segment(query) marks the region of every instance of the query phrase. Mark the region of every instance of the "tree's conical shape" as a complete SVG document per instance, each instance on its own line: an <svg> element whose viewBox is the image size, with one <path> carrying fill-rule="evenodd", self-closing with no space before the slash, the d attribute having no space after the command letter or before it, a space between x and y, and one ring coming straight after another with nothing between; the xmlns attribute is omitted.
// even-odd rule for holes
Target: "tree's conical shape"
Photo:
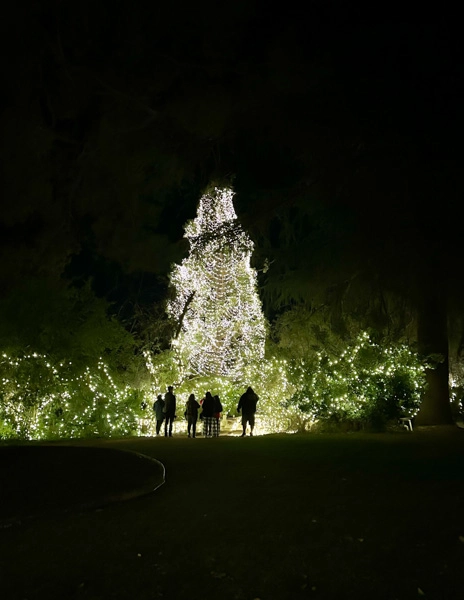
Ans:
<svg viewBox="0 0 464 600"><path fill-rule="evenodd" d="M244 365L263 358L266 333L266 324L257 290L256 271L249 266L253 244L238 222L233 203L233 193L231 189L214 188L212 192L201 197L196 218L186 224L185 235L191 244L189 256L173 268L171 275L172 298L168 303L168 314L178 322L177 337L172 341L174 346L193 374L230 376L239 379Z"/></svg>

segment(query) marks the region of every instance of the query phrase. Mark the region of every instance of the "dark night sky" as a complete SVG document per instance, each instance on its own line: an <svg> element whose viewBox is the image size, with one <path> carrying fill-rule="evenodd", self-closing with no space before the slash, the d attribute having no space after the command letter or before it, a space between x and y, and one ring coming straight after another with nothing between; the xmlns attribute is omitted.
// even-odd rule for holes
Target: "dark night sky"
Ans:
<svg viewBox="0 0 464 600"><path fill-rule="evenodd" d="M462 43L451 17L436 15L422 23L382 21L325 3L310 3L295 12L280 6L273 11L263 2L238 2L219 8L213 2L164 6L158 3L92 2L30 2L15 3L9 18L3 19L2 73L6 88L1 99L3 208L0 225L3 286L37 273L45 277L71 269L84 275L96 274L103 294L134 293L147 285L145 298L156 295L156 278L167 273L170 262L182 256L182 225L193 216L201 189L211 180L233 180L237 193L236 206L245 224L256 238L269 236L270 223L289 207L315 204L350 208L367 237L374 221L384 237L399 220L410 221L435 202L447 207L438 227L437 247L451 240L452 252L458 247L457 209L462 200ZM423 237L437 219L420 217L413 229Z"/></svg>

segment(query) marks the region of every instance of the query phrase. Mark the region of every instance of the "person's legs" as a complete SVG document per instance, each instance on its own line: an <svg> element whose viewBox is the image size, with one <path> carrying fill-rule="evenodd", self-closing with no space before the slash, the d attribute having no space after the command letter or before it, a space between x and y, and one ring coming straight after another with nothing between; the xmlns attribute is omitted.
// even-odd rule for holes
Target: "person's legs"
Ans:
<svg viewBox="0 0 464 600"><path fill-rule="evenodd" d="M196 424L197 420L194 416L192 419L192 437L195 438L196 436Z"/></svg>
<svg viewBox="0 0 464 600"><path fill-rule="evenodd" d="M249 419L250 429L250 436L253 436L253 433L255 422L254 414L252 414L251 416L250 414L248 421Z"/></svg>
<svg viewBox="0 0 464 600"><path fill-rule="evenodd" d="M246 434L247 418L246 416L242 414L242 428L243 432L241 437L244 437Z"/></svg>
<svg viewBox="0 0 464 600"><path fill-rule="evenodd" d="M162 422L162 420L157 420L156 423L156 435L159 435L160 433Z"/></svg>
<svg viewBox="0 0 464 600"><path fill-rule="evenodd" d="M169 436L172 437L173 420L174 420L173 416L170 416L169 419Z"/></svg>
<svg viewBox="0 0 464 600"><path fill-rule="evenodd" d="M188 417L188 437L192 436L191 435L192 422L192 418L190 417Z"/></svg>
<svg viewBox="0 0 464 600"><path fill-rule="evenodd" d="M164 435L167 436L168 436L168 417L166 416L164 420Z"/></svg>

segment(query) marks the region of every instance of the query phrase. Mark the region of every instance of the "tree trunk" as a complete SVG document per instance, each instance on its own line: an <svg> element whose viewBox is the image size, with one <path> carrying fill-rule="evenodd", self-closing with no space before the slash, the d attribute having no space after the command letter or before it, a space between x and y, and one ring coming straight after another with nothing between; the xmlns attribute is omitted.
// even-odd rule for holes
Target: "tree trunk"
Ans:
<svg viewBox="0 0 464 600"><path fill-rule="evenodd" d="M432 290L425 288L424 293L418 307L418 338L419 352L425 355L440 355L443 359L435 369L430 369L426 371L427 388L424 394L419 412L415 420L415 425L446 425L453 424L449 394L448 328L447 323L447 309L446 294L444 289Z"/></svg>

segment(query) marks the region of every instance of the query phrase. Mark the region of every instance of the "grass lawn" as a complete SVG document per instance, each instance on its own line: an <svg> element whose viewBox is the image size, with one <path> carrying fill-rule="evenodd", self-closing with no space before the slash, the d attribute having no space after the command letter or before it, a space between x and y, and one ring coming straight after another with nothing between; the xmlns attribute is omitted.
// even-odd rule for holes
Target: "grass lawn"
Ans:
<svg viewBox="0 0 464 600"><path fill-rule="evenodd" d="M134 450L160 460L166 468L166 483L149 495L91 510L53 513L0 529L0 599L9 600L199 599L203 600L398 599L464 599L464 430L455 430L389 434L277 435L251 438L221 437L216 439L148 438L100 442L80 442L73 445ZM105 463L105 476L114 481L125 465L117 460ZM23 489L34 503L34 480L40 469L29 475L32 490ZM87 449L82 460L93 461Z"/></svg>

